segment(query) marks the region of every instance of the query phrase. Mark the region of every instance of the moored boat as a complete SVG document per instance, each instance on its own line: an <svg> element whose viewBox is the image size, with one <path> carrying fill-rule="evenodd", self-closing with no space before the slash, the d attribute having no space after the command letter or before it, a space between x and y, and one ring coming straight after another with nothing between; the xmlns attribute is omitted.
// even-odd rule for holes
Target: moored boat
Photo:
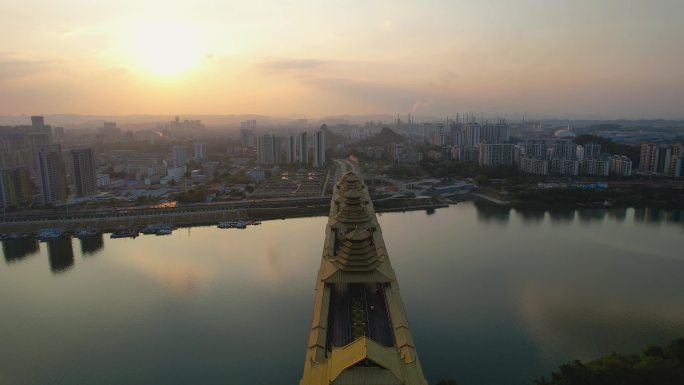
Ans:
<svg viewBox="0 0 684 385"><path fill-rule="evenodd" d="M42 229L37 232L36 237L39 241L48 241L57 239L63 236L67 235L64 229L58 228L50 228L48 229Z"/></svg>
<svg viewBox="0 0 684 385"><path fill-rule="evenodd" d="M139 232L135 229L126 228L124 227L125 228L120 228L114 231L110 236L110 238L134 238L138 236Z"/></svg>
<svg viewBox="0 0 684 385"><path fill-rule="evenodd" d="M20 233L17 232L13 233L6 233L0 234L0 240L11 240L29 238L33 237L33 234L29 233Z"/></svg>
<svg viewBox="0 0 684 385"><path fill-rule="evenodd" d="M140 230L141 233L146 234L156 234L160 229L159 225L153 224L152 225L148 225L144 227Z"/></svg>
<svg viewBox="0 0 684 385"><path fill-rule="evenodd" d="M82 238L96 236L101 234L100 230L89 228L85 228L87 229L80 229L74 232L73 236L77 238Z"/></svg>
<svg viewBox="0 0 684 385"><path fill-rule="evenodd" d="M168 230L169 231L169 235L175 228L176 227L172 224L153 224L145 226L143 229L140 230L141 233L146 234L155 234L159 235L160 230L161 231L165 234Z"/></svg>
<svg viewBox="0 0 684 385"><path fill-rule="evenodd" d="M172 232L173 231L169 228L160 228L156 233L156 235L170 235Z"/></svg>
<svg viewBox="0 0 684 385"><path fill-rule="evenodd" d="M231 228L244 229L246 228L248 224L247 222L239 221L222 221L218 223L218 228L226 229Z"/></svg>

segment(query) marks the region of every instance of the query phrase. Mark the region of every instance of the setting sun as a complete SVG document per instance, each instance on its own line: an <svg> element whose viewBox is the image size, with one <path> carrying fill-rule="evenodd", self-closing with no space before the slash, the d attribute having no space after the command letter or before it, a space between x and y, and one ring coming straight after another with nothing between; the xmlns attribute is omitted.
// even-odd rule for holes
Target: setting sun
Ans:
<svg viewBox="0 0 684 385"><path fill-rule="evenodd" d="M168 22L166 23L149 23L142 26L132 35L129 43L131 59L135 67L140 70L161 76L172 76L179 75L197 66L200 62L203 54L201 41L195 32L181 24Z"/></svg>

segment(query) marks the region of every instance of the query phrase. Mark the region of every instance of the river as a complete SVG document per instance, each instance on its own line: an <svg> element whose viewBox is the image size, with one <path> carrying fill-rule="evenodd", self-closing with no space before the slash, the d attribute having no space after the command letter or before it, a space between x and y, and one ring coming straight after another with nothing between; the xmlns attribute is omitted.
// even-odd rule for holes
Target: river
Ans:
<svg viewBox="0 0 684 385"><path fill-rule="evenodd" d="M76 239L50 243L4 241L0 277L0 385L56 384L297 384L301 374L312 310L314 281L319 267L326 217L266 221L245 230L221 229L211 226L178 229L170 236L142 235L135 239L94 238L84 243ZM594 358L614 351L636 353L650 344L663 344L684 335L684 212L641 209L518 211L471 201L430 212L383 213L379 218L426 377L432 385L442 378L453 378L463 385L529 384L567 360Z"/></svg>

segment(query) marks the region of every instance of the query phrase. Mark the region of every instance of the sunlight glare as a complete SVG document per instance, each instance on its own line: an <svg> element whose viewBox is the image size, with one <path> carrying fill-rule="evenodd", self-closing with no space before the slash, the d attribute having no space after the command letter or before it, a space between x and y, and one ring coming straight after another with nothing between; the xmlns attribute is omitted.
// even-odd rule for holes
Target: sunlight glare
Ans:
<svg viewBox="0 0 684 385"><path fill-rule="evenodd" d="M182 24L169 22L167 23L149 23L142 26L133 36L132 53L133 60L140 69L161 76L177 76L197 66L200 62L203 55L199 37L193 30Z"/></svg>

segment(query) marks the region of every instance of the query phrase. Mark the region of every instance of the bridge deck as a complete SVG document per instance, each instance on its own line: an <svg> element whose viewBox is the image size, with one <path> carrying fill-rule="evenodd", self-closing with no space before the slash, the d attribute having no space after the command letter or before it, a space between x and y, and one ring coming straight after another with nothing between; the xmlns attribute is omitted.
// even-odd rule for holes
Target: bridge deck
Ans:
<svg viewBox="0 0 684 385"><path fill-rule="evenodd" d="M330 285L330 300L326 347L329 352L335 347L345 346L361 336L366 336L382 345L390 347L395 346L394 336L385 298L384 285L375 283L359 284L336 283Z"/></svg>

